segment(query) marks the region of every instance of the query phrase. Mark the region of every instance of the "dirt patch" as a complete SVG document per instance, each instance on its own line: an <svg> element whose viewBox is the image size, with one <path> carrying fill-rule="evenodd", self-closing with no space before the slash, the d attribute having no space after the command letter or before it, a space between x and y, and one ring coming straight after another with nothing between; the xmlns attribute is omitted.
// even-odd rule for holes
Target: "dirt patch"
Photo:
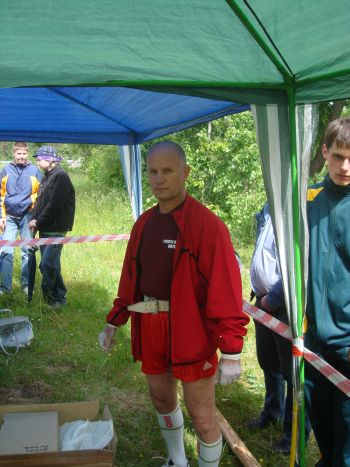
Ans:
<svg viewBox="0 0 350 467"><path fill-rule="evenodd" d="M0 404L21 404L36 403L44 401L49 400L53 393L53 389L47 384L39 380L35 382L29 382L17 383L15 387L9 388L4 387L0 388Z"/></svg>

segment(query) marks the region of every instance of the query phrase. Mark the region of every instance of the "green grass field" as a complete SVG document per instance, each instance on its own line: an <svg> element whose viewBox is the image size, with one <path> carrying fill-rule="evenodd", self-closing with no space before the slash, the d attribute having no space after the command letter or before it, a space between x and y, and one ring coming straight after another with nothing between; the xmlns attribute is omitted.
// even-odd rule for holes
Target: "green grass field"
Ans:
<svg viewBox="0 0 350 467"><path fill-rule="evenodd" d="M119 276L126 245L124 241L83 244L71 244L64 247L62 257L62 270L68 290L68 305L59 312L50 309L42 301L40 287L40 274L38 271L33 303L28 304L19 289L19 250L15 255L14 290L10 296L0 297L0 308L11 308L16 314L29 316L34 326L35 339L29 348L21 349L16 356L10 358L0 353L0 404L14 404L82 401L87 400L98 400L109 405L113 416L118 438L116 465L123 467L139 466L144 467L160 466L166 452L148 396L147 388L138 363L133 363L130 352L129 326L125 326L119 331L117 344L109 354L102 353L98 345L97 336L104 326L105 316L116 294ZM250 433L245 426L248 420L258 414L263 402L264 392L262 373L257 363L255 354L254 327L250 322L242 357L243 377L234 385L217 388L217 406L262 465L278 467L289 466L288 458L273 453L270 448L271 442L280 435L281 427L273 427L262 432ZM133 222L126 195L115 191L105 194L100 192L81 175L73 174L72 178L77 192L77 212L73 235L129 233ZM186 451L192 461L191 466L196 466L196 439L189 419L185 411L186 425ZM239 251L243 261L243 281L245 298L249 296L249 264L253 246L246 246ZM313 466L318 456L315 441L311 436L307 452L307 466ZM237 466L242 465L225 446L221 466Z"/></svg>

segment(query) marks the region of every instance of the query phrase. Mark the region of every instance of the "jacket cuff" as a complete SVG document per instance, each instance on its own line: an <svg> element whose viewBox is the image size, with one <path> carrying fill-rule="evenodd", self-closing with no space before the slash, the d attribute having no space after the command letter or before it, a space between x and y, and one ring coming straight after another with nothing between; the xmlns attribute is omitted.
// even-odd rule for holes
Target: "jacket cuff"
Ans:
<svg viewBox="0 0 350 467"><path fill-rule="evenodd" d="M236 360L236 361L240 360L241 357L241 353L221 353L221 358L229 360Z"/></svg>

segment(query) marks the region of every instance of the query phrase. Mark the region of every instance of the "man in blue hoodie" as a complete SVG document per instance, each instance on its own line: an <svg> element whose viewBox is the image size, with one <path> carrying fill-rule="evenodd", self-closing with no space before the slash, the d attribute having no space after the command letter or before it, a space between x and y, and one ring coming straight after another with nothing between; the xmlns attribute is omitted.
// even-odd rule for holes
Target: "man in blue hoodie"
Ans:
<svg viewBox="0 0 350 467"><path fill-rule="evenodd" d="M329 124L325 132L322 150L328 169L328 173L322 182L308 189L308 220L310 244L309 257L308 299L306 312L307 322L307 330L305 336L305 346L322 357L346 377L350 379L350 230L349 226L350 202L350 118L335 120ZM332 383L311 366L307 364L305 368L305 392L307 407L316 439L321 452L321 458L316 466L323 467L350 467L350 399Z"/></svg>
<svg viewBox="0 0 350 467"><path fill-rule="evenodd" d="M20 142L16 142L13 146L13 161L4 167L0 173L1 198L0 209L0 228L3 233L2 240L15 240L19 232L21 239L30 239L31 235L28 225L30 218L30 211L34 205L42 176L40 170L33 164L28 161L28 147L26 143ZM5 247L1 249L0 262L0 294L8 293L12 291L13 258L14 247ZM28 247L22 247L21 262L21 286L22 290L26 295L28 292Z"/></svg>

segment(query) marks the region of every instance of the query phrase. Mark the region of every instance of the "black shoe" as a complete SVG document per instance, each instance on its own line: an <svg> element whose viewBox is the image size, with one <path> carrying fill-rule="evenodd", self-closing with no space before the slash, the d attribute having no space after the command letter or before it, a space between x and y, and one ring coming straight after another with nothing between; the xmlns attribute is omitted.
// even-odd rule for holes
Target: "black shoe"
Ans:
<svg viewBox="0 0 350 467"><path fill-rule="evenodd" d="M247 427L250 429L264 429L273 424L277 424L277 420L273 417L265 415L266 414L261 413L256 419L253 419L247 423Z"/></svg>
<svg viewBox="0 0 350 467"><path fill-rule="evenodd" d="M271 446L274 451L280 453L280 454L289 455L290 453L291 441L288 439L284 437L282 437L282 438L274 442L273 442Z"/></svg>

